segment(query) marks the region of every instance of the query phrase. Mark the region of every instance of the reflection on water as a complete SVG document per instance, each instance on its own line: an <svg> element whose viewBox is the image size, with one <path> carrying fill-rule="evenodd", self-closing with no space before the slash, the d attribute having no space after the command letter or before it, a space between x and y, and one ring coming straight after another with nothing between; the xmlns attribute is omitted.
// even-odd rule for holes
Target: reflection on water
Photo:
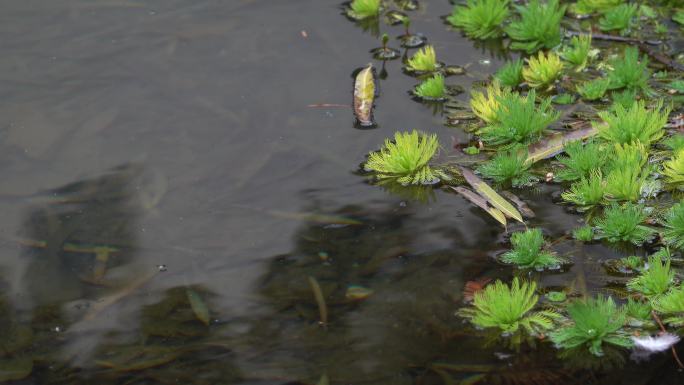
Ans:
<svg viewBox="0 0 684 385"><path fill-rule="evenodd" d="M522 384L682 384L669 356L663 354L635 365L622 350L608 350L600 360L574 351L563 357L546 341L526 341L513 347L509 340L472 329L454 314L463 301L462 290L467 281L508 277L510 270L492 262L506 236L495 222L457 195L438 190L370 186L353 169L395 129L430 128L445 142L468 143L468 135L443 126L440 108L433 111L406 96L417 80L403 75L400 60L375 63L381 77L375 130L355 131L351 111L343 108L311 108L306 106L351 103L350 71L371 61L369 50L379 45L376 34L403 35L403 26L355 25L340 14L339 0L245 1L197 0L106 1L56 0L46 2L10 0L3 3L0 78L3 101L0 114L0 382L15 384ZM412 32L423 32L439 49L441 61L467 68L467 76L451 76L448 83L466 88L485 78L503 57L499 41L474 45L434 20L450 12L449 1L427 1L412 17ZM556 288L563 282L575 281L577 294L606 284L600 261L624 253L598 245L578 247L566 240L557 249L579 257L568 271L545 275L539 287ZM534 225L546 228L550 238L560 238L579 218L550 203L551 187L543 191L519 193L537 214ZM325 301L316 300L313 281L318 285Z"/></svg>

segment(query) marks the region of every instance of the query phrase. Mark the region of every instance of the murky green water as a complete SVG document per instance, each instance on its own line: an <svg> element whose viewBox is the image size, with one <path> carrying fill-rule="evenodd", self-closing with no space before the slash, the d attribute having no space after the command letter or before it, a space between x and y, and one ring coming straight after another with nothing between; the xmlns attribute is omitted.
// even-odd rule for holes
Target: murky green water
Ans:
<svg viewBox="0 0 684 385"><path fill-rule="evenodd" d="M289 383L378 384L542 384L684 384L669 355L656 355L649 362L633 363L624 351L610 351L600 360L583 352L562 360L548 342L514 352L493 337L485 342L453 314L461 303L466 281L510 276L510 269L498 265L493 257L505 249L502 228L459 197L439 191L425 204L406 200L365 183L353 167L397 129L422 128L438 133L443 144L466 137L461 131L445 127L440 116L406 95L416 80L402 74L400 61L386 62L376 112L377 130L355 130L351 110L343 107L307 107L313 104L350 104L353 71L371 61L368 51L378 46L378 39L342 17L338 0L52 1L5 1L0 19L0 120L0 286L0 381L22 384L280 384ZM450 83L465 87L486 77L504 59L499 52L477 47L443 25L440 18L452 8L447 0L432 0L412 15L414 30L425 33L440 52L440 61L468 67L468 75L450 78ZM608 285L598 263L616 252L600 245L582 246L567 240L557 248L574 256L573 269L540 277L545 288L571 283L586 291ZM552 204L553 187L521 193L538 216L530 222L557 239L581 219ZM312 289L317 283L326 300L325 326ZM393 36L401 34L401 27L381 27ZM361 293L364 299L350 297L349 288Z"/></svg>

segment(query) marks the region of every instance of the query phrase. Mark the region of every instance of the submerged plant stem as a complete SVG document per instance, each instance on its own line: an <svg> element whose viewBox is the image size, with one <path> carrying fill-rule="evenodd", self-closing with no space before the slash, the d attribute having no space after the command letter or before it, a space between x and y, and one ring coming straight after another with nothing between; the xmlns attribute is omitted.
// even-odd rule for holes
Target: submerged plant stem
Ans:
<svg viewBox="0 0 684 385"><path fill-rule="evenodd" d="M655 311L656 310L651 310L651 314L663 333L666 333L667 331L665 327ZM678 356L675 346L671 347L672 354L680 369L684 369L684 365Z"/></svg>
<svg viewBox="0 0 684 385"><path fill-rule="evenodd" d="M327 306L323 294L322 290L317 280L313 277L309 275L308 280L313 292L315 299L317 303L320 317L320 322L322 326L327 327L328 319L328 315Z"/></svg>

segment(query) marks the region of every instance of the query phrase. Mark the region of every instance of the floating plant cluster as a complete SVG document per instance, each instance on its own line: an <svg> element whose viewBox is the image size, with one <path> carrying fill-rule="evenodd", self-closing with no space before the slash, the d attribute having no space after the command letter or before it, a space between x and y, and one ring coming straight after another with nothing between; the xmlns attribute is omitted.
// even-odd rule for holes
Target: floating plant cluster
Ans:
<svg viewBox="0 0 684 385"><path fill-rule="evenodd" d="M418 186L458 193L507 228L509 218L524 223L519 198L498 191L549 182L561 188L557 203L584 217L585 224L573 230L571 236L578 242L601 242L610 246L636 249L649 257L631 255L609 261L605 266L629 278L618 289L593 296L551 292L541 301L536 281L515 278L509 285L499 280L474 293L473 301L457 313L478 329L497 329L508 337L521 334L550 341L560 349L585 349L600 357L608 345L650 352L667 350L676 343L684 321L684 287L680 282L681 254L684 250L684 119L678 113L684 109L683 65L671 57L660 41L671 27L665 17L684 25L684 11L677 11L667 2L648 5L616 0L543 1L469 0L455 5L445 22L475 40L499 39L521 57L507 61L480 87L472 90L469 105L459 105L444 83L450 67L438 62L435 46L427 45L405 59L404 72L422 80L411 92L420 100L445 103L446 124L470 132L473 140L444 161L437 161L438 144L436 135L417 131L398 133L378 151L370 153L363 167L369 177L382 186L392 182L407 189ZM574 257L559 256L538 227L512 233L510 250L499 255L500 262L531 273L530 278L573 263ZM409 26L408 16L382 1L354 0L347 7L349 17L380 18L383 12L401 13L401 22ZM571 108L555 107L578 100Z"/></svg>

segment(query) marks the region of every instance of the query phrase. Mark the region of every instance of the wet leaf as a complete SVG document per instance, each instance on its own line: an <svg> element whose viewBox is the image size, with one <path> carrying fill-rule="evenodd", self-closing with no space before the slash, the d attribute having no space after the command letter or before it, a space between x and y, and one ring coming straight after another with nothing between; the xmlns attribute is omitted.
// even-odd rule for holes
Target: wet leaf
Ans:
<svg viewBox="0 0 684 385"><path fill-rule="evenodd" d="M320 319L320 323L327 326L327 317L328 319L327 307L322 290L317 280L313 277L309 276L308 279L318 306Z"/></svg>
<svg viewBox="0 0 684 385"><path fill-rule="evenodd" d="M318 385L329 385L329 379L326 373L324 373L319 380L317 384Z"/></svg>
<svg viewBox="0 0 684 385"><path fill-rule="evenodd" d="M356 301L365 299L372 295L373 290L360 286L356 285L352 285L347 288L345 295L347 299Z"/></svg>
<svg viewBox="0 0 684 385"><path fill-rule="evenodd" d="M534 163L540 160L550 158L562 152L566 144L573 141L586 139L597 134L598 131L593 127L588 127L590 128L581 129L565 133L561 133L555 134L539 142L533 144L528 147L528 156L526 160L528 164Z"/></svg>
<svg viewBox="0 0 684 385"><path fill-rule="evenodd" d="M466 282L463 292L463 301L468 302L473 301L475 293L476 293L484 288L491 280L491 278L481 278L475 280Z"/></svg>
<svg viewBox="0 0 684 385"><path fill-rule="evenodd" d="M210 315L208 307L204 301L198 293L191 289L187 289L186 293L188 300L195 315L197 319L203 323L208 326L210 323Z"/></svg>
<svg viewBox="0 0 684 385"><path fill-rule="evenodd" d="M513 193L509 191L501 191L501 195L516 205L517 209L522 213L523 217L528 218L534 218L537 216L532 209L526 203Z"/></svg>
<svg viewBox="0 0 684 385"><path fill-rule="evenodd" d="M455 191L461 195L469 201L474 204L481 208L490 214L493 218L499 222L504 226L508 224L505 215L499 209L489 206L486 199L483 197L466 188L458 186L460 187L452 187Z"/></svg>
<svg viewBox="0 0 684 385"><path fill-rule="evenodd" d="M358 73L355 79L353 101L353 106L354 112L359 124L362 126L370 126L374 125L372 114L375 92L375 83L372 64L370 64Z"/></svg>
<svg viewBox="0 0 684 385"><path fill-rule="evenodd" d="M493 189L468 169L460 166L461 173L468 183L483 197L493 206L501 211L507 216L520 222L524 223L523 219L520 213L512 204L507 201Z"/></svg>

